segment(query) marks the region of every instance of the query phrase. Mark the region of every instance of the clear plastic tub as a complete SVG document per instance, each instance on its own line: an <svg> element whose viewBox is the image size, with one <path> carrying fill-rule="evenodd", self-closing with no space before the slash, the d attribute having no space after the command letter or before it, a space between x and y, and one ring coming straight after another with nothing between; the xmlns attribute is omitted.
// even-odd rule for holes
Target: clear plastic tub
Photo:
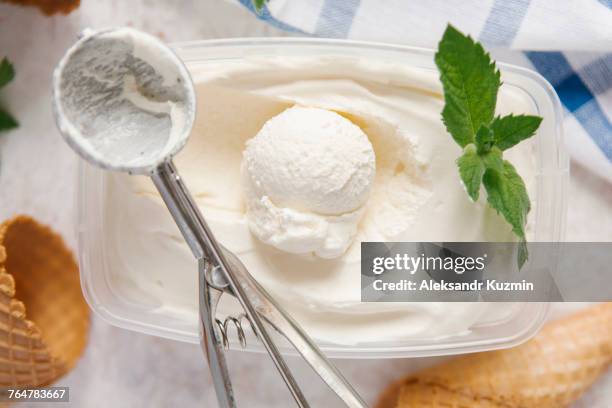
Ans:
<svg viewBox="0 0 612 408"><path fill-rule="evenodd" d="M78 195L78 241L81 281L85 297L92 308L98 315L111 324L128 329L177 340L195 343L199 341L197 319L184 320L139 300L128 297L114 285L121 284L110 279L104 230L106 223L103 205L106 194L104 180L107 174L82 162L80 169ZM499 63L505 84L523 92L531 99L539 115L545 117L535 142L538 172L536 176L535 241L560 242L564 236L569 164L562 140L562 111L558 98L550 84L534 71ZM435 70L432 50L409 47L348 41L309 39L239 39L190 42L173 46L190 69L211 61L238 60L249 57L294 56L336 56L346 58L362 58L366 56L372 60L389 61L427 70ZM334 358L379 358L416 357L474 352L514 346L528 339L538 331L546 316L548 308L547 303L522 303L513 315L502 321L476 326L467 334L434 341L416 339L407 341L347 346L320 343L321 348ZM261 350L256 340L249 340L247 350Z"/></svg>

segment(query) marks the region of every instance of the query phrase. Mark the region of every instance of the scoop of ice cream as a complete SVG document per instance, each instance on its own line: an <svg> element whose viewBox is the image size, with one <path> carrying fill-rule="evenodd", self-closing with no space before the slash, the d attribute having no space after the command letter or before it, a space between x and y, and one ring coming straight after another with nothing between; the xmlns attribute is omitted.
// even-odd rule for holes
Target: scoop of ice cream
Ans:
<svg viewBox="0 0 612 408"><path fill-rule="evenodd" d="M325 258L332 258L342 255L353 239L375 177L375 157L372 145L362 130L347 119L334 112L316 108L293 107L268 120L256 136L248 141L243 156L242 169L249 224L251 231L263 242L288 252L301 254L312 253Z"/></svg>

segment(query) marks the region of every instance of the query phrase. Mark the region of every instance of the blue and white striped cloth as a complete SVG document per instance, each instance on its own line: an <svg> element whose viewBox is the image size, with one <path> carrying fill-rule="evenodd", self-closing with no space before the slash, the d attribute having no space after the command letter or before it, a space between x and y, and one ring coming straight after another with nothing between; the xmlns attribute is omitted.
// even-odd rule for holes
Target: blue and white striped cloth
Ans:
<svg viewBox="0 0 612 408"><path fill-rule="evenodd" d="M612 183L612 0L339 0L270 0L257 17L278 28L307 35L398 43L435 48L448 22L482 42L489 48L497 59L530 67L538 71L555 87L566 111L565 126L566 141L572 158ZM253 12L252 0L238 0Z"/></svg>

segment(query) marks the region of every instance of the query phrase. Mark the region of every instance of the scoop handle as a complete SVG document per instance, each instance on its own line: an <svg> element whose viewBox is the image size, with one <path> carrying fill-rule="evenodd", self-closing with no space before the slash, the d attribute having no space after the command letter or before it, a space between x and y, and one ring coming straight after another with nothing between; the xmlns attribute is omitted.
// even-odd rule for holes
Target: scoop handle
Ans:
<svg viewBox="0 0 612 408"><path fill-rule="evenodd" d="M215 328L215 319L214 312L217 299L213 298L215 290L209 287L206 277L211 264L205 261L203 247L193 223L188 194L187 192L180 193L176 183L181 183L179 175L172 171L172 163L167 163L154 171L151 176L169 210L198 262L198 295L199 311L200 343L207 359L219 407L224 408L237 408L222 343Z"/></svg>
<svg viewBox="0 0 612 408"><path fill-rule="evenodd" d="M240 303L253 327L252 327L258 337L262 342L290 391L295 401L300 408L310 407L306 399L278 349L271 338L244 289L240 281L241 278L235 275L222 250L204 219L172 161L162 162L150 175L153 181L186 241L198 261L205 259L211 262L215 266L219 266L228 283L229 288ZM226 391L223 389L216 388L217 393ZM211 371L215 374L214 370L219 368L212 366Z"/></svg>

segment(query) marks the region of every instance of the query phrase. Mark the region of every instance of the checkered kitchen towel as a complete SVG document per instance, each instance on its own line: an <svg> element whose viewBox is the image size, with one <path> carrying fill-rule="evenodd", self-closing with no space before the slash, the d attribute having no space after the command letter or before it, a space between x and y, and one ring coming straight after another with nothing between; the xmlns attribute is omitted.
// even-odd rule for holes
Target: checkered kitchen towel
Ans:
<svg viewBox="0 0 612 408"><path fill-rule="evenodd" d="M270 0L258 17L279 28L307 35L400 43L431 48L435 48L448 22L483 42L498 59L533 68L542 74L556 89L566 111L565 126L566 141L572 158L612 183L612 0ZM252 0L238 0L253 12Z"/></svg>

